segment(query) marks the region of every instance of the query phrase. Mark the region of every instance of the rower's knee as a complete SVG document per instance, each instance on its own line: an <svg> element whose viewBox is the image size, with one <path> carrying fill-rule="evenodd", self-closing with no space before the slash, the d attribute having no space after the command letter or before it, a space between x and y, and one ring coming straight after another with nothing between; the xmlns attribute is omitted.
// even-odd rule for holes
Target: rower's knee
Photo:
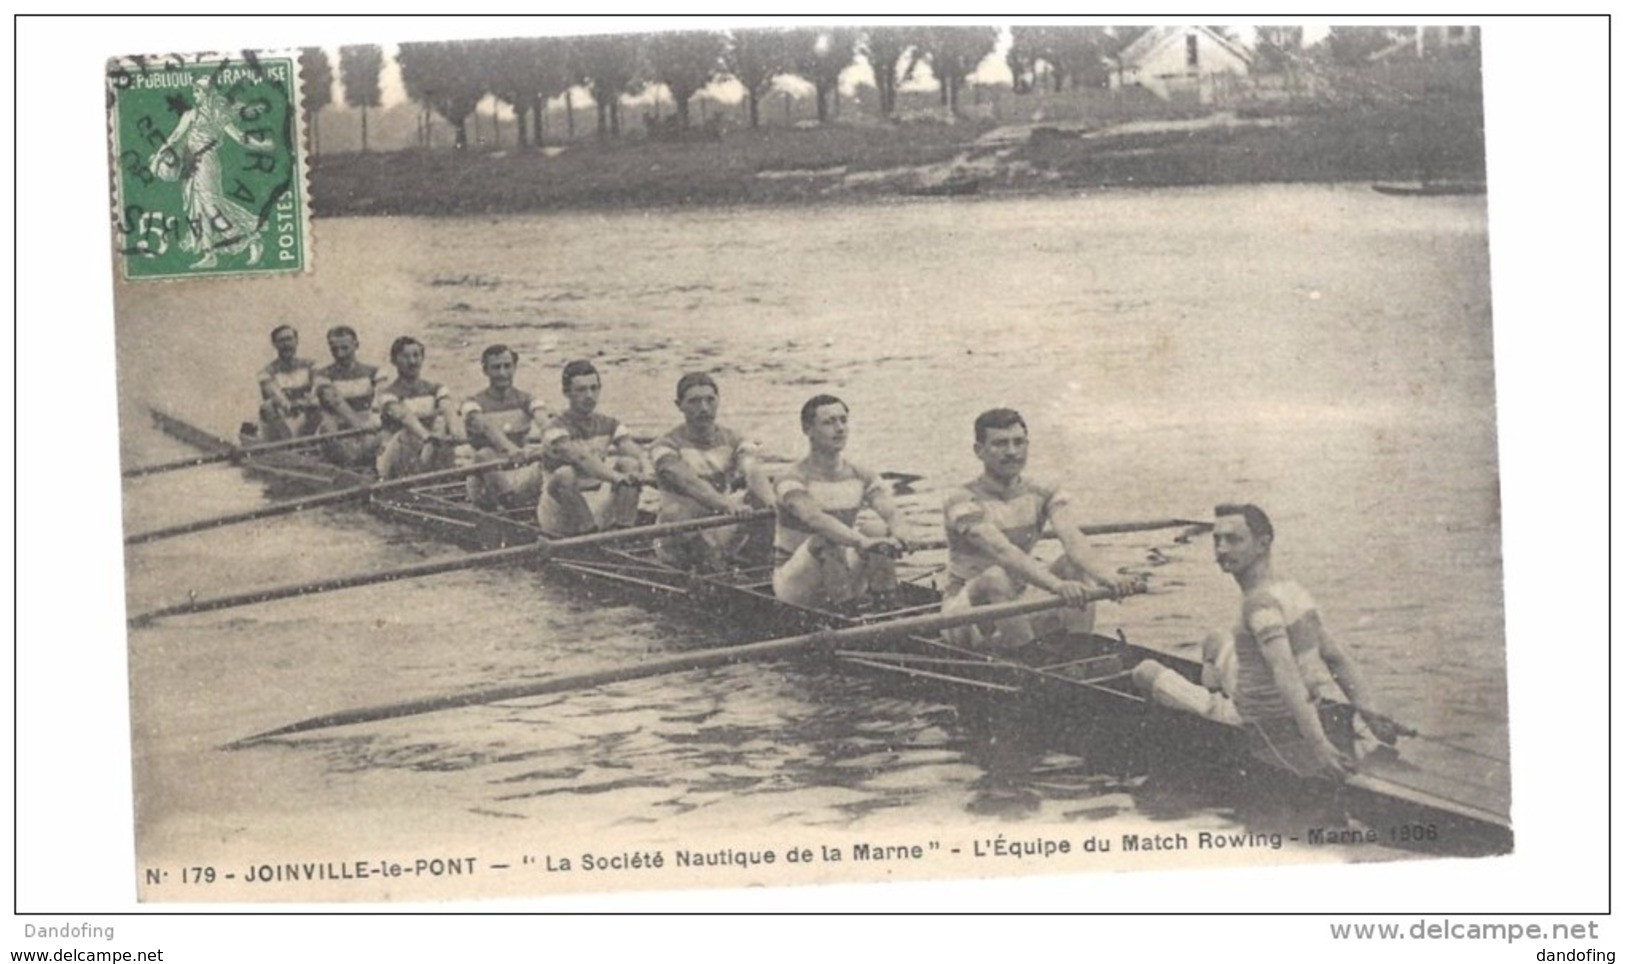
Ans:
<svg viewBox="0 0 1625 964"><path fill-rule="evenodd" d="M642 467L640 462L637 458L629 456L618 456L610 463L614 471L635 476L639 474Z"/></svg>
<svg viewBox="0 0 1625 964"><path fill-rule="evenodd" d="M995 567L987 570L977 576L966 585L965 590L972 605L978 606L1014 600L1020 594L1021 589L1004 569Z"/></svg>
<svg viewBox="0 0 1625 964"><path fill-rule="evenodd" d="M555 498L563 498L569 493L575 493L578 489L578 477L574 467L566 465L555 469L549 476L546 486L547 493Z"/></svg>

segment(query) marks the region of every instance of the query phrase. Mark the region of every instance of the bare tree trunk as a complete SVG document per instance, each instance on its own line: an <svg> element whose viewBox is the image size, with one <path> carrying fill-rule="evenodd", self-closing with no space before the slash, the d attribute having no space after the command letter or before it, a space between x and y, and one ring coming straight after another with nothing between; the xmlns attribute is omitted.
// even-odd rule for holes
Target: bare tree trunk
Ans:
<svg viewBox="0 0 1625 964"><path fill-rule="evenodd" d="M565 102L567 126L567 137L572 140L576 137L576 132L573 111L573 97L571 91L567 89L565 93Z"/></svg>
<svg viewBox="0 0 1625 964"><path fill-rule="evenodd" d="M363 153L369 151L368 136L368 109L364 104L361 109L361 149Z"/></svg>

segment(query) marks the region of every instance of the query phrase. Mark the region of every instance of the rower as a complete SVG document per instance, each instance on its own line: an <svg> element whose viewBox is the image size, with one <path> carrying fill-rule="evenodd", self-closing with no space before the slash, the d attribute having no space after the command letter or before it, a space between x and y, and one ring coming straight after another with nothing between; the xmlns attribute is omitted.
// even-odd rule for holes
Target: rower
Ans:
<svg viewBox="0 0 1625 964"><path fill-rule="evenodd" d="M422 343L409 336L401 336L391 344L390 357L397 370L397 378L377 392L376 401L385 429L392 432L381 448L376 462L379 479L391 479L451 466L456 438L452 432L460 431L450 393L444 386L420 377L427 351Z"/></svg>
<svg viewBox="0 0 1625 964"><path fill-rule="evenodd" d="M325 337L334 362L316 371L314 390L322 410L320 433L324 434L358 429L381 429L374 405L377 390L387 382L387 376L380 367L363 363L356 358L360 341L354 329L345 324L330 329ZM363 465L375 460L382 441L380 431L325 441L324 452L329 460L342 465Z"/></svg>
<svg viewBox="0 0 1625 964"><path fill-rule="evenodd" d="M463 402L460 411L476 462L500 461L532 450L540 458L539 423L549 418L547 407L529 393L514 387L518 354L504 344L494 344L484 350L481 357L482 370L489 381L488 387ZM483 508L510 508L534 505L541 492L544 474L540 464L533 462L518 467L470 476L467 483L471 502Z"/></svg>
<svg viewBox="0 0 1625 964"><path fill-rule="evenodd" d="M264 441L275 441L314 434L320 423L320 415L313 392L315 377L315 363L297 356L299 336L294 326L284 324L272 329L270 339L278 355L259 372L258 380L262 401L259 412L262 429L257 430Z"/></svg>
<svg viewBox="0 0 1625 964"><path fill-rule="evenodd" d="M1059 595L1070 607L1027 617L1013 617L989 626L970 625L949 630L946 638L960 645L1013 652L1041 637L1061 633L1090 633L1095 613L1085 599L1091 582L1120 596L1134 590L1134 580L1109 572L1094 557L1081 530L1079 509L1066 491L1022 476L1028 460L1028 431L1022 416L1013 409L999 408L984 412L974 421L974 452L983 465L983 474L952 491L944 500L944 517L949 554L948 577L942 610L945 614L1017 599L1040 591ZM1063 554L1047 567L1031 554L1046 525L1051 526L1061 543Z"/></svg>
<svg viewBox="0 0 1625 964"><path fill-rule="evenodd" d="M549 473L537 506L538 525L550 535L570 536L602 529L622 528L634 525L644 476L644 455L620 421L597 410L602 384L598 370L587 360L575 360L564 366L561 381L568 408L550 418L542 435L544 466Z"/></svg>
<svg viewBox="0 0 1625 964"><path fill-rule="evenodd" d="M1378 741L1392 745L1405 729L1374 708L1371 689L1350 655L1325 632L1316 603L1298 582L1276 576L1272 566L1273 526L1264 511L1252 504L1218 505L1213 535L1215 558L1220 568L1231 575L1243 592L1240 622L1233 631L1215 630L1205 639L1201 686L1152 659L1143 660L1133 671L1134 682L1158 703L1246 729L1254 755L1300 775L1340 780L1353 770L1353 761L1329 739L1317 705L1345 698Z"/></svg>
<svg viewBox="0 0 1625 964"><path fill-rule="evenodd" d="M776 513L773 584L775 597L793 604L819 608L839 607L872 596L885 600L897 591L894 559L908 549L902 534L903 518L883 481L875 473L846 460L842 454L848 439L849 408L841 399L823 393L810 398L801 409L801 427L809 442L809 454L780 473L773 485ZM878 518L858 518L863 508L870 508Z"/></svg>
<svg viewBox="0 0 1625 964"><path fill-rule="evenodd" d="M715 514L744 518L754 510L746 495L754 496L758 508L773 504L771 483L759 465L759 446L733 430L718 424L719 389L709 374L695 372L682 375L676 386L676 403L685 421L654 442L649 454L662 488L658 523L683 521ZM729 526L661 538L655 545L661 561L680 568L712 572L724 570L727 561L736 558L750 532L743 527Z"/></svg>

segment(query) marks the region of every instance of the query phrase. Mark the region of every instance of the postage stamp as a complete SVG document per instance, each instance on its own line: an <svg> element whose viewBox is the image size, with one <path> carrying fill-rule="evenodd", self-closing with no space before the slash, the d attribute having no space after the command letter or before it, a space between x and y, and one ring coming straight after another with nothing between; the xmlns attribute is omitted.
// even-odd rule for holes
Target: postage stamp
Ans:
<svg viewBox="0 0 1625 964"><path fill-rule="evenodd" d="M125 278L132 280L301 272L309 269L309 222L306 196L307 156L301 141L297 55L245 51L233 54L201 54L114 58L108 63L107 90L113 173L115 255Z"/></svg>

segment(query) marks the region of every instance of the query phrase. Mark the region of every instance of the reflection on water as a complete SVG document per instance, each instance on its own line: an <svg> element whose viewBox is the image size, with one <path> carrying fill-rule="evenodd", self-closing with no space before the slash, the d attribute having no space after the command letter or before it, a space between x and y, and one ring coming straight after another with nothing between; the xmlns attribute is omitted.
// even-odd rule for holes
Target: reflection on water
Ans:
<svg viewBox="0 0 1625 964"><path fill-rule="evenodd" d="M1022 409L1033 433L1033 474L1067 481L1094 520L1206 515L1213 503L1245 497L1272 510L1280 565L1308 586L1397 713L1421 730L1491 755L1506 756L1505 680L1485 221L1481 199L1392 200L1354 187L1275 187L1131 192L1064 199L717 212L319 221L320 270L306 278L258 282L253 300L221 282L119 289L124 456L133 465L180 451L143 425L149 403L226 430L253 409L253 373L269 356L270 327L295 320L313 358L328 324L352 324L370 361L403 331L428 343L428 374L464 394L479 388L478 352L499 339L520 351L519 384L555 404L561 362L590 356L606 376L602 407L643 433L677 423L670 387L685 369L711 370L722 384L723 420L786 456L801 451L794 413L810 393L833 390L852 404L854 460L923 477L903 503L923 527L935 527L943 491L975 474L968 428L977 411L1002 403ZM1010 710L948 703L804 663L734 667L377 724L225 754L211 748L315 712L599 667L741 634L680 613L586 597L540 572L467 572L171 622L136 633L131 651L142 835L156 847L189 819L239 824L271 812L317 833L336 811L412 806L470 831L513 821L580 829L632 825L880 827L953 818L1108 823L1126 816L1178 826L1267 825L1276 797L1214 774L1158 765L1143 741L1081 728L1066 739ZM361 514L330 510L134 548L128 553L130 606L389 564L455 551ZM1114 565L1150 573L1160 595L1102 608L1102 629L1122 626L1138 641L1180 652L1235 612L1235 590L1211 565L1207 544L1168 532L1100 541ZM261 504L263 491L226 467L133 481L124 508L131 530Z"/></svg>

